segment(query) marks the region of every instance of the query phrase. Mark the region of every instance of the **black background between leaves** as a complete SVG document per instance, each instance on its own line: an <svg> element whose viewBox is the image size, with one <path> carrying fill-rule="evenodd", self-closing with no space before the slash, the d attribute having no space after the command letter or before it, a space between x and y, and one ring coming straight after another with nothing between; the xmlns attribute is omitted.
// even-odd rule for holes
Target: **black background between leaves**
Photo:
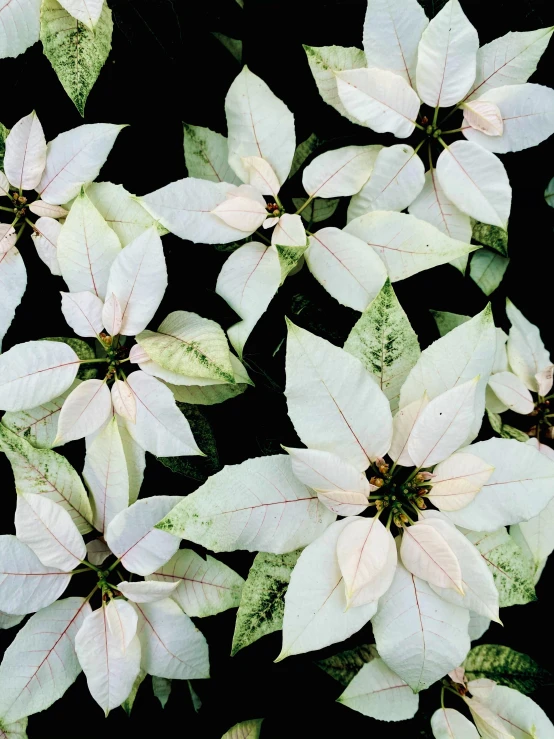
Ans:
<svg viewBox="0 0 554 739"><path fill-rule="evenodd" d="M209 32L216 31L244 40L244 60L294 112L298 143L315 131L332 148L353 143L393 143L393 139L353 125L320 100L300 44L360 46L365 0L283 0L278 3L247 0L243 11L234 0L110 0L114 16L113 50L89 98L84 122L130 123L120 135L99 178L122 184L130 191L142 195L186 175L182 146L182 121L210 127L225 134L224 97L240 66ZM209 641L212 679L193 683L203 705L198 715L193 710L186 683L174 681L172 694L164 712L153 696L149 678L142 684L130 719L118 708L106 720L90 696L83 675L52 708L29 719L29 737L65 739L120 736L122 731L139 738L170 734L195 739L218 739L235 722L265 716L262 739L348 736L429 737L429 717L439 704L439 691L436 687L422 693L418 718L397 724L375 722L334 702L343 689L314 664L314 660L373 639L369 625L343 644L272 664L280 649L280 634L268 636L230 658L235 610L196 622ZM280 445L299 442L287 417L284 396L284 345L272 356L286 334L283 315L341 345L359 314L336 303L305 270L287 281L249 339L245 355L257 388L223 404L202 409L214 428L221 464L236 464L249 457L280 452ZM503 306L507 294L530 320L540 325L546 345L554 351L550 312L550 274L554 213L544 202L543 190L554 173L553 139L538 147L502 157L512 182L513 200L509 231L511 263L501 286L491 299L497 324L507 329ZM0 119L8 128L34 107L49 139L83 122L42 53L40 42L19 59L1 61L2 101ZM220 322L226 328L234 322L234 313L214 292L217 275L227 255L210 246L190 244L168 234L163 241L171 281L153 325L174 309L190 310ZM485 306L487 299L477 286L450 266L442 266L394 285L424 348L438 336L429 308L473 315ZM58 305L62 279L52 277L37 256L28 235L20 242L28 273L28 288L4 343L5 351L17 342L69 333ZM504 628L493 624L481 642L500 643L529 654L546 667L550 666L550 619L547 586L554 571L550 562L538 586L538 602L501 611ZM510 31L530 30L554 24L552 0L524 0L517 2L464 0L463 8L478 30L481 44ZM173 474L149 455L142 495L185 495L197 488L199 483ZM1 455L2 533L13 533L14 482L6 459ZM532 82L553 85L554 45L544 55ZM239 552L217 556L246 577L254 554ZM81 472L84 443L75 441L62 450ZM83 574L75 578L68 593L85 595L93 581ZM284 201L303 194L298 174L283 190ZM549 688L542 688L533 697L551 714ZM2 651L12 640L17 628L0 633ZM344 225L345 206L325 225ZM429 16L438 11L443 2L423 1ZM485 421L480 438L493 435Z"/></svg>

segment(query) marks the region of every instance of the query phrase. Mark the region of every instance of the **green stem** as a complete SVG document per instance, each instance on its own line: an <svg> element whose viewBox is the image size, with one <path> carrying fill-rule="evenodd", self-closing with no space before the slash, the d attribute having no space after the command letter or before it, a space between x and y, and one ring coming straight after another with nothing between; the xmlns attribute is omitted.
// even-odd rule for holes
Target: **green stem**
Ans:
<svg viewBox="0 0 554 739"><path fill-rule="evenodd" d="M460 126L460 128L443 131L440 132L443 134L452 134L457 133L462 131L463 130Z"/></svg>
<svg viewBox="0 0 554 739"><path fill-rule="evenodd" d="M27 223L23 222L19 229L19 230L17 233L16 239L16 243L18 242L26 226L26 224Z"/></svg>
<svg viewBox="0 0 554 739"><path fill-rule="evenodd" d="M441 137L437 137L439 138L437 139L446 150L448 149L448 146Z"/></svg>
<svg viewBox="0 0 554 739"><path fill-rule="evenodd" d="M445 709L444 696L445 691L445 687L443 685L441 692L441 699L440 697L441 702L441 706L444 712Z"/></svg>
<svg viewBox="0 0 554 739"><path fill-rule="evenodd" d="M402 509L402 513L407 517L409 522L411 525L415 525L415 523L405 511L406 510Z"/></svg>
<svg viewBox="0 0 554 739"><path fill-rule="evenodd" d="M410 482L418 473L420 469L419 467L415 469L414 469L405 482L406 483Z"/></svg>
<svg viewBox="0 0 554 739"><path fill-rule="evenodd" d="M423 139L416 147L414 151L414 155L417 154L417 153L422 146L425 142L425 139Z"/></svg>
<svg viewBox="0 0 554 739"><path fill-rule="evenodd" d="M13 208L9 208L4 206L0 206L0 210L12 213L12 214L14 213L14 209Z"/></svg>
<svg viewBox="0 0 554 739"><path fill-rule="evenodd" d="M91 570L95 571L99 573L103 571L102 570L96 566L84 560L80 563Z"/></svg>
<svg viewBox="0 0 554 739"><path fill-rule="evenodd" d="M109 572L113 571L120 563L121 561L122 560L118 559L108 568L108 572Z"/></svg>
<svg viewBox="0 0 554 739"><path fill-rule="evenodd" d="M439 107L438 105L435 109L433 119L433 124L432 122L433 127L436 127L439 111Z"/></svg>
<svg viewBox="0 0 554 739"><path fill-rule="evenodd" d="M416 513L417 515L417 520L419 520L420 513L420 509L416 506L410 501L408 501L410 505Z"/></svg>
<svg viewBox="0 0 554 739"><path fill-rule="evenodd" d="M90 359L84 359L80 360L80 363L100 363L105 362L103 363L107 363L110 361L106 358L94 358Z"/></svg>
<svg viewBox="0 0 554 739"><path fill-rule="evenodd" d="M87 567L86 567L75 570L74 569L71 573L71 575L74 575L79 574L84 572L88 572L92 571Z"/></svg>
<svg viewBox="0 0 554 739"><path fill-rule="evenodd" d="M433 171L434 167L433 168L432 151L432 147L430 139L428 142L428 152L429 168L431 172Z"/></svg>
<svg viewBox="0 0 554 739"><path fill-rule="evenodd" d="M314 197L313 195L308 197L308 198L303 204L295 213L295 215L298 215L303 212L304 209L313 201Z"/></svg>
<svg viewBox="0 0 554 739"><path fill-rule="evenodd" d="M86 598L84 602L87 603L98 589L99 587L100 586L96 585Z"/></svg>
<svg viewBox="0 0 554 739"><path fill-rule="evenodd" d="M257 230L255 233L256 236L267 243L269 246L271 243L271 241L260 232Z"/></svg>
<svg viewBox="0 0 554 739"><path fill-rule="evenodd" d="M274 195L276 204L278 205L281 210L284 210L282 203L279 198L277 194Z"/></svg>
<svg viewBox="0 0 554 739"><path fill-rule="evenodd" d="M415 126L416 127L421 130L424 131L426 130L425 127L418 123L414 121L413 122Z"/></svg>

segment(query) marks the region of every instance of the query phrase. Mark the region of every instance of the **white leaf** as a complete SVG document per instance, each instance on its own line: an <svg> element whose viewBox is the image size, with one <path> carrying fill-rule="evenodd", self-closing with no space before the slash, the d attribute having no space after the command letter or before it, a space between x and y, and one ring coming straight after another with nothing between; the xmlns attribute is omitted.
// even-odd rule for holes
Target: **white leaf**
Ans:
<svg viewBox="0 0 554 739"><path fill-rule="evenodd" d="M506 311L512 326L510 330L507 346L508 356L510 367L515 374L523 381L527 388L535 392L538 392L538 383L535 375L552 364L550 357L545 348L538 328L524 317L511 300L507 299L506 304Z"/></svg>
<svg viewBox="0 0 554 739"><path fill-rule="evenodd" d="M111 266L105 295L115 294L121 306L122 315L120 333L127 336L133 336L144 330L154 315L163 297L167 284L167 269L161 240L155 228L150 228L138 237L117 254Z"/></svg>
<svg viewBox="0 0 554 739"><path fill-rule="evenodd" d="M36 215L40 217L48 217L54 219L58 219L65 218L68 214L69 211L58 205L52 205L40 200L36 200L28 205L29 210Z"/></svg>
<svg viewBox="0 0 554 739"><path fill-rule="evenodd" d="M470 710L472 717L479 732L479 736L483 739L515 739L512 733L513 726L508 727L502 722L500 718L488 705L477 700L465 697L464 700Z"/></svg>
<svg viewBox="0 0 554 739"><path fill-rule="evenodd" d="M209 677L208 645L204 637L189 618L174 601L169 598L158 602L135 604L139 617L139 635L142 652L141 666L150 674L171 679L196 679Z"/></svg>
<svg viewBox="0 0 554 739"><path fill-rule="evenodd" d="M255 200L245 197L236 196L228 199L222 202L213 209L212 213L222 220L229 226L243 232L242 238L249 234L253 233L256 229L260 227L267 217L268 213L265 206Z"/></svg>
<svg viewBox="0 0 554 739"><path fill-rule="evenodd" d="M352 524L355 519L347 518L333 524L317 539L303 550L291 575L290 583L285 594L285 607L283 625L283 642L282 649L277 661L289 656L319 649L347 638L364 626L376 611L377 603L371 603L355 608L347 609L343 580L336 553L337 541L346 527Z"/></svg>
<svg viewBox="0 0 554 739"><path fill-rule="evenodd" d="M11 411L17 411L35 407L60 395L73 383L79 368L79 357L66 343L46 341L29 341L15 346L0 356L0 408Z"/></svg>
<svg viewBox="0 0 554 739"><path fill-rule="evenodd" d="M165 599L172 596L175 590L180 585L179 581L173 582L141 581L133 582L128 582L124 581L117 584L117 589L129 600L136 603L147 603Z"/></svg>
<svg viewBox="0 0 554 739"><path fill-rule="evenodd" d="M17 235L15 229L11 225L5 224L0 224L0 255L2 255L9 251L16 243L17 239Z"/></svg>
<svg viewBox="0 0 554 739"><path fill-rule="evenodd" d="M448 516L455 525L464 527L473 531L493 531L500 527L528 520L541 512L553 497L554 462L529 445L510 439L491 438L487 441L479 442L464 449L495 468L491 476L471 503L461 510L448 512Z"/></svg>
<svg viewBox="0 0 554 739"><path fill-rule="evenodd" d="M280 218L272 234L272 244L287 247L305 247L307 244L307 236L300 215L284 213Z"/></svg>
<svg viewBox="0 0 554 739"><path fill-rule="evenodd" d="M391 670L381 658L378 657L363 665L336 701L367 716L384 721L399 721L411 718L415 715L419 703L419 699L408 685Z"/></svg>
<svg viewBox="0 0 554 739"><path fill-rule="evenodd" d="M104 301L111 266L121 249L118 238L102 217L83 191L75 201L58 237L57 244L57 257L63 277L71 292L90 291Z"/></svg>
<svg viewBox="0 0 554 739"><path fill-rule="evenodd" d="M77 566L86 556L86 549L83 539L72 520L68 512L59 505L44 496L34 494L18 492L17 505L15 516L15 522L16 534L20 541L28 545L45 565L68 571Z"/></svg>
<svg viewBox="0 0 554 739"><path fill-rule="evenodd" d="M484 678L471 680L466 684L471 694L479 700L485 702L489 699L497 683L492 680Z"/></svg>
<svg viewBox="0 0 554 739"><path fill-rule="evenodd" d="M87 552L87 558L90 563L99 567L112 553L108 546L102 539L98 538L88 542L86 546Z"/></svg>
<svg viewBox="0 0 554 739"><path fill-rule="evenodd" d="M359 515L368 508L369 504L368 498L364 494L355 492L343 491L328 491L324 492L318 492L318 500L322 503L331 511L340 516L354 516Z"/></svg>
<svg viewBox="0 0 554 739"><path fill-rule="evenodd" d="M102 300L94 293L87 291L82 292L61 292L61 306L62 312L66 321L76 334L83 337L98 337L104 326L102 317L103 307Z"/></svg>
<svg viewBox="0 0 554 739"><path fill-rule="evenodd" d="M72 597L54 603L33 616L19 632L14 641L6 651L0 669L0 709L3 721L11 722L44 710L60 698L76 679L82 669L75 653L75 637L84 620L91 612L90 605L82 598Z"/></svg>
<svg viewBox="0 0 554 739"><path fill-rule="evenodd" d="M470 620L468 629L471 642L481 638L488 629L491 622L491 620L473 612L470 612Z"/></svg>
<svg viewBox="0 0 554 739"><path fill-rule="evenodd" d="M435 511L426 511L424 515L425 523L440 533L448 543L457 558L461 569L463 596L450 588L438 587L431 582L432 589L445 600L500 623L499 614L499 594L492 574L482 556L473 544L445 518Z"/></svg>
<svg viewBox="0 0 554 739"><path fill-rule="evenodd" d="M242 158L242 166L247 174L246 183L254 187L264 195L274 197L278 194L280 187L280 183L278 178L268 161L259 156L248 156Z"/></svg>
<svg viewBox="0 0 554 739"><path fill-rule="evenodd" d="M149 358L167 370L190 378L190 376L234 382L234 374L228 345L225 334L219 324L193 313L182 311L174 311L168 315L158 328L157 332L145 331L136 336L138 342Z"/></svg>
<svg viewBox="0 0 554 739"><path fill-rule="evenodd" d="M102 11L104 0L61 0L60 5L73 17L82 23L92 31L99 19Z"/></svg>
<svg viewBox="0 0 554 739"><path fill-rule="evenodd" d="M235 79L228 91L225 102L228 132L229 164L244 183L249 181L248 170L243 161L243 157L255 156L266 160L272 167L280 183L284 183L288 176L294 155L296 145L293 116L285 104L274 95L265 82L245 66Z"/></svg>
<svg viewBox="0 0 554 739"><path fill-rule="evenodd" d="M464 122L473 129L479 131L488 136L501 136L504 128L503 117L497 105L487 100L482 100L478 99L471 102L463 103L464 117ZM470 140L472 136L467 136Z"/></svg>
<svg viewBox="0 0 554 739"><path fill-rule="evenodd" d="M481 146L491 152L502 153L517 151L538 145L554 133L554 92L551 88L536 84L526 83L527 84L509 85L489 90L485 94L486 102L480 98L464 105L468 106L485 105L497 106L503 125L500 135L492 137L481 129L464 128L463 132L467 139ZM464 120L474 126L468 118L466 111Z"/></svg>
<svg viewBox="0 0 554 739"><path fill-rule="evenodd" d="M484 484L488 481L495 468L472 453L462 452L452 455L435 467L431 490L428 494L428 498L439 510L447 512L459 510L469 504L479 492Z"/></svg>
<svg viewBox="0 0 554 739"><path fill-rule="evenodd" d="M103 709L107 715L110 710L117 707L128 697L140 669L141 649L139 638L135 636L124 653L120 651L117 639L112 635L107 622L106 608L102 607L87 616L75 638L75 650L86 677L89 690L93 698Z"/></svg>
<svg viewBox="0 0 554 739"><path fill-rule="evenodd" d="M344 230L364 241L373 248L385 264L391 282L404 279L424 270L440 265L467 254L479 247L457 241L442 233L433 226L410 215L395 212L375 211L350 221Z"/></svg>
<svg viewBox="0 0 554 739"><path fill-rule="evenodd" d="M511 205L511 189L506 171L503 164L497 157L471 141L455 141L442 152L437 161L437 174L440 184L448 198L462 211L479 221L506 229Z"/></svg>
<svg viewBox="0 0 554 739"><path fill-rule="evenodd" d="M476 70L476 57L479 44L478 34L464 13L458 0L450 0L433 19L423 33L418 49L418 58L416 71L417 89L422 101L432 107L448 107L460 101L469 90L475 78Z"/></svg>
<svg viewBox="0 0 554 739"><path fill-rule="evenodd" d="M83 472L83 476L90 491L93 514L93 526L103 534L112 519L129 505L129 479L126 461L117 420L114 416L98 434L87 448Z"/></svg>
<svg viewBox="0 0 554 739"><path fill-rule="evenodd" d="M343 350L289 322L286 361L287 380L285 393L290 417L300 438L306 446L335 453L360 470L366 469L370 461L387 453L392 435L392 418L388 400L373 379L357 359ZM348 383L343 382L348 376Z"/></svg>
<svg viewBox="0 0 554 739"><path fill-rule="evenodd" d="M203 454L198 448L187 420L176 405L173 395L169 389L161 382L141 371L130 373L126 380L134 395L136 404L136 423L127 423L127 429L135 441L146 450L157 456L174 456Z"/></svg>
<svg viewBox="0 0 554 739"><path fill-rule="evenodd" d="M47 151L46 166L40 182L36 188L44 201L53 204L63 204L68 202L78 194L82 185L96 179L123 126L101 123L96 124L86 124L60 134L48 144Z"/></svg>
<svg viewBox="0 0 554 739"><path fill-rule="evenodd" d="M383 147L373 145L371 146L349 146L326 152L316 157L304 170L302 180L304 188L311 197L329 198L340 196L352 195L358 192L368 180L373 169L378 154Z"/></svg>
<svg viewBox="0 0 554 739"><path fill-rule="evenodd" d="M457 557L443 534L424 520L416 522L413 526L405 527L403 532L400 553L404 567L411 573L432 585L440 587L453 589L463 595L461 568Z"/></svg>
<svg viewBox="0 0 554 739"><path fill-rule="evenodd" d="M415 88L415 73L419 43L423 32L429 23L423 9L416 0L369 0L363 30L363 44L367 63L367 67L387 70L403 77L411 86Z"/></svg>
<svg viewBox="0 0 554 739"><path fill-rule="evenodd" d="M26 493L32 493L47 497L67 511L82 535L91 531L92 511L84 487L78 475L68 461L60 455L48 449L35 449L24 437L19 437L7 429L2 421L0 425L0 445L11 463L17 490Z"/></svg>
<svg viewBox="0 0 554 739"><path fill-rule="evenodd" d="M508 85L524 84L536 69L538 62L549 42L553 32L553 26L528 32L510 32L486 44L479 49L477 55L477 71L475 80L466 99L487 95L490 89Z"/></svg>
<svg viewBox="0 0 554 739"><path fill-rule="evenodd" d="M511 259L502 256L496 252L491 250L481 249L475 253L472 259L470 267L470 276L474 281L487 296L496 290L502 280Z"/></svg>
<svg viewBox="0 0 554 739"><path fill-rule="evenodd" d="M417 692L427 687L462 663L470 647L467 631L470 613L465 609L448 603L436 595L427 583L412 575L399 563L391 589L380 600L378 610L372 621L378 652L387 665Z"/></svg>
<svg viewBox="0 0 554 739"><path fill-rule="evenodd" d="M110 390L104 380L92 379L83 382L76 387L65 400L59 415L57 436L55 441L56 445L87 436L99 429L108 419L112 412L112 407Z"/></svg>
<svg viewBox="0 0 554 739"><path fill-rule="evenodd" d="M219 274L216 285L216 293L221 296L242 319L228 329L229 341L241 356L248 337L256 324L265 311L279 287L281 280L281 271L278 254L275 247L267 247L258 242L251 242L242 246L231 254L224 264Z"/></svg>
<svg viewBox="0 0 554 739"><path fill-rule="evenodd" d="M21 0L15 3L8 0L3 0L0 10L0 58L16 57L39 40L40 32L40 12L41 0Z"/></svg>
<svg viewBox="0 0 554 739"><path fill-rule="evenodd" d="M140 204L167 229L181 238L198 243L215 244L222 244L245 238L245 232L230 226L212 212L221 203L226 202L229 195L233 195L237 190L236 186L225 182L213 182L189 177L177 181L144 196L139 199Z"/></svg>
<svg viewBox="0 0 554 739"><path fill-rule="evenodd" d="M31 548L14 536L5 535L0 537L0 607L4 613L13 614L25 614L40 610L51 604L64 592L71 578L71 574L43 565Z"/></svg>
<svg viewBox="0 0 554 739"><path fill-rule="evenodd" d="M431 730L435 739L479 739L479 735L474 725L465 716L454 709L450 708L441 708L436 711L431 718Z"/></svg>
<svg viewBox="0 0 554 739"><path fill-rule="evenodd" d="M416 467L429 467L442 461L457 450L465 441L468 437L474 424L475 414L475 400L478 378L474 379L454 387L431 400L421 412L415 422L408 440L408 453Z"/></svg>
<svg viewBox="0 0 554 739"><path fill-rule="evenodd" d="M129 432L129 426L132 424L121 417L117 417L120 434L126 459L129 479L129 504L134 503L138 497L142 483L146 464L144 449L135 441Z"/></svg>
<svg viewBox="0 0 554 739"><path fill-rule="evenodd" d="M411 467L415 465L408 451L408 443L410 436L415 424L423 411L429 402L428 396L425 392L420 399L412 401L400 409L395 416L393 420L393 436L390 448L388 454L393 461L403 466Z"/></svg>
<svg viewBox="0 0 554 739"><path fill-rule="evenodd" d="M425 169L421 158L417 155L412 147L405 144L400 144L383 148L378 155L372 172L368 182L350 201L347 218L348 222L368 212L378 210L401 211L408 207L419 195L425 183Z"/></svg>
<svg viewBox="0 0 554 739"><path fill-rule="evenodd" d="M538 386L538 394L542 396L547 396L553 385L554 379L554 365L550 364L550 365L535 374L535 378L537 382Z"/></svg>
<svg viewBox="0 0 554 739"><path fill-rule="evenodd" d="M377 516L354 521L342 531L337 541L336 551L339 565L344 581L346 597L348 607L357 607L376 602L389 588L393 580L397 563L397 553L396 544L391 534L379 520Z"/></svg>
<svg viewBox="0 0 554 739"><path fill-rule="evenodd" d="M364 473L335 454L329 452L310 449L301 449L282 447L287 451L291 458L292 469L297 478L303 483L317 492L353 492L361 494L367 499L370 492L370 485Z"/></svg>
<svg viewBox="0 0 554 739"><path fill-rule="evenodd" d="M171 558L179 546L179 538L154 528L155 524L167 515L170 511L182 498L175 496L158 495L140 500L118 514L109 523L105 538L112 552L120 559L126 570L143 576L153 572Z"/></svg>
<svg viewBox="0 0 554 739"><path fill-rule="evenodd" d="M10 197L10 184L7 178L4 173L5 172L0 171L0 197Z"/></svg>
<svg viewBox="0 0 554 739"><path fill-rule="evenodd" d="M13 187L20 190L30 190L35 188L39 182L46 163L46 143L42 126L34 110L33 112L21 119L14 125L6 139L5 144L4 169L6 176Z"/></svg>
<svg viewBox="0 0 554 739"><path fill-rule="evenodd" d="M111 396L113 407L116 413L126 420L134 424L136 423L136 401L134 393L126 381L121 381L116 378L111 389Z"/></svg>
<svg viewBox="0 0 554 739"><path fill-rule="evenodd" d="M122 307L116 295L112 292L108 292L107 297L102 309L102 322L108 333L112 337L117 335L121 332L122 324Z"/></svg>
<svg viewBox="0 0 554 739"><path fill-rule="evenodd" d="M544 739L554 739L554 727L547 715L529 696L525 695L514 689L497 685L486 703L487 707L497 714L507 733L512 733L515 739L524 739L529 736Z"/></svg>
<svg viewBox="0 0 554 739"><path fill-rule="evenodd" d="M240 185L241 181L234 173L228 162L228 145L226 137L207 128L184 123L184 142L185 158L188 176L208 180L214 182L225 182Z"/></svg>
<svg viewBox="0 0 554 739"><path fill-rule="evenodd" d="M121 599L112 599L105 609L105 616L111 636L117 649L124 654L135 636L137 632L138 622L138 617L136 612L132 605Z"/></svg>
<svg viewBox="0 0 554 739"><path fill-rule="evenodd" d="M337 80L335 72L345 70L363 68L367 66L366 58L364 52L358 48L334 46L326 47L316 47L304 46L310 68L322 99L328 104L335 108L339 113L355 123L358 123L346 110L340 99L337 88Z"/></svg>
<svg viewBox="0 0 554 739"><path fill-rule="evenodd" d="M206 617L239 606L244 580L230 568L209 555L205 559L191 550L181 549L168 562L148 577L149 585L174 589L171 596L181 607L189 617Z"/></svg>
<svg viewBox="0 0 554 739"><path fill-rule="evenodd" d="M317 495L300 483L292 472L290 459L285 454L250 459L238 465L228 466L208 479L196 492L188 495L157 527L217 552L238 550L261 551L279 554L288 552L310 543L321 534L336 517L318 502Z"/></svg>
<svg viewBox="0 0 554 739"><path fill-rule="evenodd" d="M18 625L26 617L23 615L11 615L0 612L0 629L9 629L14 627Z"/></svg>
<svg viewBox="0 0 554 739"><path fill-rule="evenodd" d="M426 221L451 238L466 243L470 243L472 236L470 217L457 208L445 195L434 169L425 173L425 183L421 192L408 209L410 214L421 220Z"/></svg>
<svg viewBox="0 0 554 739"><path fill-rule="evenodd" d="M403 77L388 71L372 68L336 72L337 88L342 105L355 121L379 133L389 132L394 134L399 138L407 138L414 130L420 104L418 96Z"/></svg>
<svg viewBox="0 0 554 739"><path fill-rule="evenodd" d="M35 223L31 238L32 238L39 257L48 267L53 275L57 276L61 276L61 270L58 262L57 253L57 242L62 226L58 221L48 217L40 217Z"/></svg>
<svg viewBox="0 0 554 739"><path fill-rule="evenodd" d="M534 410L534 402L530 392L519 378L511 372L501 372L491 375L489 381L489 385L501 402L514 412L526 415L530 413Z"/></svg>
<svg viewBox="0 0 554 739"><path fill-rule="evenodd" d="M16 309L20 303L27 285L27 272L21 254L14 246L4 251L0 251L0 348L3 339L14 317ZM15 241L15 231L12 239ZM14 230L8 227L10 232ZM0 239L2 233L0 229Z"/></svg>
<svg viewBox="0 0 554 739"><path fill-rule="evenodd" d="M455 328L425 349L402 387L399 406L403 408L413 401L420 399L426 391L431 400L449 389L468 381L480 374L475 400L475 422L468 441L475 438L481 425L485 404L485 391L494 360L496 344L496 335L490 305L470 320Z"/></svg>
<svg viewBox="0 0 554 739"><path fill-rule="evenodd" d="M327 227L318 231L310 236L309 247L304 255L308 267L314 276L325 288L328 292L342 304L359 311L364 311L371 302L378 294L387 278L387 271L382 261L371 247L360 239L334 227Z"/></svg>

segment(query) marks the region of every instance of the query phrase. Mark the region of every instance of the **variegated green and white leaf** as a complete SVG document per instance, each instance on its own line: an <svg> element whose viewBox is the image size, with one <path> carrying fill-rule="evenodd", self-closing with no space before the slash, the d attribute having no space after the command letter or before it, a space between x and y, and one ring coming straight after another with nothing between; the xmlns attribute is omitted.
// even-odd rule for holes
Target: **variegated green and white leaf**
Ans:
<svg viewBox="0 0 554 739"><path fill-rule="evenodd" d="M324 47L314 47L304 46L310 68L322 99L354 123L359 122L348 113L341 100L338 93L336 77L335 73L340 71L363 68L367 66L366 59L364 52L358 48L334 46Z"/></svg>
<svg viewBox="0 0 554 739"><path fill-rule="evenodd" d="M241 181L230 166L228 162L228 143L226 137L207 128L184 123L183 127L184 131L184 148L185 160L189 177L209 180L213 182L225 182L240 185Z"/></svg>

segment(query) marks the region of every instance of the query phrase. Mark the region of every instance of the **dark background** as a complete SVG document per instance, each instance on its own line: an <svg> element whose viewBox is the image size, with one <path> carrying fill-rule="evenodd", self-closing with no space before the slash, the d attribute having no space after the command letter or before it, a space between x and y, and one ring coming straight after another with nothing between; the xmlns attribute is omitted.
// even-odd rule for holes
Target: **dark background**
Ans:
<svg viewBox="0 0 554 739"><path fill-rule="evenodd" d="M98 179L121 183L130 191L142 195L186 175L182 144L182 121L205 126L225 134L224 97L240 66L210 33L214 30L244 41L244 60L294 112L298 143L315 131L332 148L349 144L394 142L350 123L321 101L300 44L360 46L366 0L283 0L277 3L247 0L243 11L234 0L109 0L114 14L113 51L88 100L85 122L127 123ZM370 624L344 644L272 664L280 649L280 633L264 638L230 659L235 610L196 622L210 644L212 679L193 683L203 705L198 714L193 711L186 682L173 681L173 693L164 712L153 696L149 679L143 683L130 719L119 708L106 720L88 693L82 674L64 697L45 712L29 718L29 737L62 739L115 738L123 731L141 738L170 732L193 739L218 739L235 722L265 716L262 739L372 735L380 738L430 736L428 718L440 703L437 686L421 694L421 712L414 721L392 724L373 721L334 702L343 688L314 664L314 660L372 640ZM239 463L248 457L280 452L279 443L294 445L296 440L284 403L284 348L272 356L285 334L283 315L341 345L359 315L335 302L306 271L288 279L251 336L244 353L257 388L224 404L202 408L214 431L221 465ZM492 298L497 325L507 328L503 307L506 294L540 328L547 347L553 349L550 290L554 211L546 205L542 193L554 173L553 139L538 147L502 157L512 182L513 200L509 231L511 262L502 285ZM2 121L8 128L35 107L48 139L83 122L42 53L40 42L16 60L2 60ZM227 255L211 246L195 245L168 234L163 240L171 280L157 318L178 309L195 311L228 327L235 321L232 311L214 292L217 275ZM438 336L429 308L473 315L485 306L487 299L477 286L450 266L442 266L394 285L424 348ZM27 292L4 342L5 351L16 342L69 334L60 311L58 290L65 288L61 279L52 277L37 256L28 235L20 242L29 277ZM547 668L551 660L551 620L547 589L554 570L550 562L538 586L538 603L502 610L503 627L493 624L481 642L503 644L527 653ZM554 24L554 7L551 0L524 0L517 2L465 0L462 5L484 43L513 30L526 31ZM150 456L141 496L191 493L200 483L174 474ZM13 480L6 458L0 457L3 520L1 533L13 533ZM553 85L554 48L551 44L531 82ZM239 552L218 556L245 577L254 555ZM80 472L84 453L83 442L74 442L63 449ZM283 191L284 200L303 194L298 174ZM85 575L75 579L70 592L86 595L90 588ZM552 698L547 687L533 695L548 713ZM347 205L324 225L344 225ZM6 648L17 631L0 632L0 649ZM429 16L444 4L423 0ZM492 435L485 421L481 437Z"/></svg>

